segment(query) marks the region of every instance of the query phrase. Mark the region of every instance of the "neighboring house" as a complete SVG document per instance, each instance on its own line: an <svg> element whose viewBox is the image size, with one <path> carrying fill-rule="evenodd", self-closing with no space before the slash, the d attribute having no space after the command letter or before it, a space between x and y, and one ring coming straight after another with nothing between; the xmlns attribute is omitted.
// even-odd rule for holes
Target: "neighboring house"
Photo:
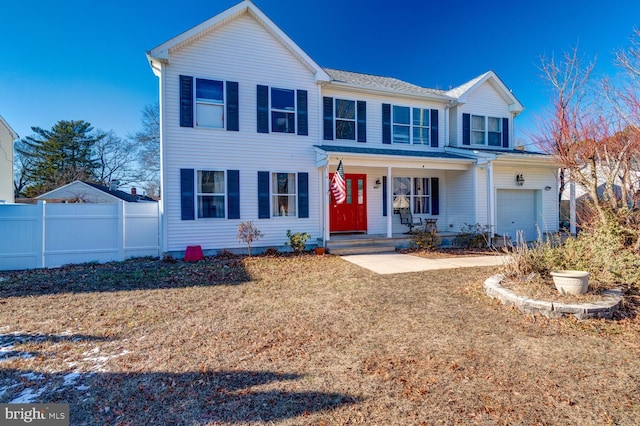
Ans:
<svg viewBox="0 0 640 426"><path fill-rule="evenodd" d="M436 219L439 231L454 232L469 224L491 225L497 233L515 236L516 230L523 230L529 240L537 237L537 229L554 232L558 227L557 168L547 156L514 148L514 119L524 108L493 70L449 91L422 88L399 79L321 68L249 0L239 4L147 52L152 70L159 77L161 121L162 252L180 252L194 243L212 251L244 247L237 239L237 224L250 220L265 234L257 243L263 247L284 245L287 230L307 232L322 243L341 233L360 233L388 238L408 231L397 213L400 206L409 206L415 217ZM345 204L336 204L328 185L340 160L344 167L347 195Z"/></svg>
<svg viewBox="0 0 640 426"><path fill-rule="evenodd" d="M13 203L14 201L13 167L14 155L14 142L19 136L0 115L0 203Z"/></svg>
<svg viewBox="0 0 640 426"><path fill-rule="evenodd" d="M138 195L133 187L131 194L117 189L115 185L108 187L93 183L75 180L75 181L36 197L37 199L48 200L52 200L57 202L80 203L99 203L114 204L122 200L129 202L156 202L156 200L143 195Z"/></svg>

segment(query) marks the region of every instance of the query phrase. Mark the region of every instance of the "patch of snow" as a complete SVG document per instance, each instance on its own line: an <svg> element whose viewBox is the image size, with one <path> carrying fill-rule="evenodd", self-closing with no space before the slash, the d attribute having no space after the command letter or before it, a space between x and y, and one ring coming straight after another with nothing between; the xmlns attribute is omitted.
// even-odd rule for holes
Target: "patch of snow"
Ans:
<svg viewBox="0 0 640 426"><path fill-rule="evenodd" d="M48 389L45 385L43 388L34 391L33 389L29 388L24 389L18 396L8 403L16 404L23 403L21 404L27 403L31 403L35 402L38 397Z"/></svg>
<svg viewBox="0 0 640 426"><path fill-rule="evenodd" d="M81 373L77 372L71 372L73 373L66 374L63 378L64 382L63 382L62 386L72 386L76 384L77 380L81 377Z"/></svg>

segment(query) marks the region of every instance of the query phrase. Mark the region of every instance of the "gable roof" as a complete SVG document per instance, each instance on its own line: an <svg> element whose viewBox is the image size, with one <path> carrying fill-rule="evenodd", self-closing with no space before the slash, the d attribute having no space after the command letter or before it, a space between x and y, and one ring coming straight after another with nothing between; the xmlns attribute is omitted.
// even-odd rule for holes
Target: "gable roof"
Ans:
<svg viewBox="0 0 640 426"><path fill-rule="evenodd" d="M505 100L508 104L511 112L518 114L524 110L524 106L519 101L512 93L494 71L491 70L469 81L446 92L447 95L457 99L461 103L465 103L468 96L486 82L490 84Z"/></svg>
<svg viewBox="0 0 640 426"><path fill-rule="evenodd" d="M108 187L99 184L77 180L52 190L35 198L46 198L55 192L72 185L78 185L87 186L91 189L100 191L111 197L129 202L137 202L141 201L154 202L158 201L144 195L133 195L120 190L112 190Z"/></svg>
<svg viewBox="0 0 640 426"><path fill-rule="evenodd" d="M9 125L0 114L0 124L4 126L9 132L11 136L13 139L14 140L19 138L19 136Z"/></svg>
<svg viewBox="0 0 640 426"><path fill-rule="evenodd" d="M426 88L391 77L386 77L327 68L324 69L331 78L333 83L343 84L351 87L376 90L387 91L409 95L418 95L430 97L435 97L448 100L453 100L446 92L442 90Z"/></svg>
<svg viewBox="0 0 640 426"><path fill-rule="evenodd" d="M243 15L249 15L259 23L286 48L315 74L316 82L328 82L330 78L323 69L317 64L271 20L249 0L244 0L236 5L162 44L146 53L154 72L156 72L155 62L169 63L170 54L190 44Z"/></svg>

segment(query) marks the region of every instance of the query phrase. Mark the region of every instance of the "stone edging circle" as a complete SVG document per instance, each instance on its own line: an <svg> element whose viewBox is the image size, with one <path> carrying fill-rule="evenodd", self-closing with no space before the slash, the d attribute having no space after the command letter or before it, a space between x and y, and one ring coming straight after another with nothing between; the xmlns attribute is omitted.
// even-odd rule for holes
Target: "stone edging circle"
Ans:
<svg viewBox="0 0 640 426"><path fill-rule="evenodd" d="M484 285L485 292L489 297L497 299L507 306L514 306L523 312L532 313L539 313L544 316L550 318L557 318L567 315L572 315L578 319L601 318L611 319L622 303L622 292L619 288L603 292L604 300L592 303L568 304L531 299L518 295L510 290L502 287L501 283L506 277L501 274L497 274L492 276L485 280Z"/></svg>

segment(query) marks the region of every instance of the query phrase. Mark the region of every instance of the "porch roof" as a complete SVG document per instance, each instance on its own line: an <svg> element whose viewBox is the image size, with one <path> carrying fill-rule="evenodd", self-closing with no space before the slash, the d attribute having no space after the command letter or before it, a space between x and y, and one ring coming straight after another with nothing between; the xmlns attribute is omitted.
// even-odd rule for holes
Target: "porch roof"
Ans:
<svg viewBox="0 0 640 426"><path fill-rule="evenodd" d="M475 160L472 154L466 155L459 153L453 153L441 151L426 151L383 148L358 147L350 146L316 145L315 148L318 155L317 163L317 167L322 167L334 162L337 163L337 157L343 156L361 160L359 165L386 166L424 167L426 161L434 168L455 169L461 170L468 168Z"/></svg>

